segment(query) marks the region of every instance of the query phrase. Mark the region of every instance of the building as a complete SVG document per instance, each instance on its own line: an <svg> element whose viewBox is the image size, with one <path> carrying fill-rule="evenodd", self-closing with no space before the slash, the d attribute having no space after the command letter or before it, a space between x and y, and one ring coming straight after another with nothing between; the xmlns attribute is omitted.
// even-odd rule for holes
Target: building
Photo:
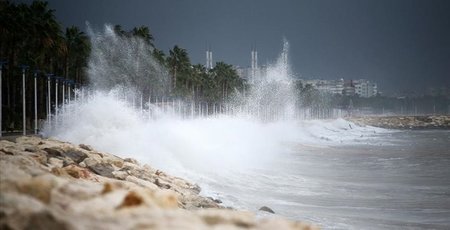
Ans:
<svg viewBox="0 0 450 230"><path fill-rule="evenodd" d="M377 96L378 92L377 84L364 79L352 80L345 82L343 78L336 80L319 80L321 79L303 80L301 81L303 85L309 84L321 92L326 93L342 95L351 96L356 95L367 98Z"/></svg>
<svg viewBox="0 0 450 230"><path fill-rule="evenodd" d="M341 79L335 80L321 80L317 79L309 80L303 80L301 81L304 86L308 84L312 85L313 87L317 89L321 92L334 94L338 94L342 95L343 94L344 86L344 81L341 77Z"/></svg>
<svg viewBox="0 0 450 230"><path fill-rule="evenodd" d="M377 84L364 79L353 80L353 84L355 88L355 94L365 98L372 97L376 96L378 92L377 85Z"/></svg>

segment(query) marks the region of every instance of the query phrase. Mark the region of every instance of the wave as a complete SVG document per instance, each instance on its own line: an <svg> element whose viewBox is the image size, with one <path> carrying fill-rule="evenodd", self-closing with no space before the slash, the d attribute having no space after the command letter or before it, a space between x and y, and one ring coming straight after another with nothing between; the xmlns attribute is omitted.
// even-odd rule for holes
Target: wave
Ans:
<svg viewBox="0 0 450 230"><path fill-rule="evenodd" d="M329 120L288 120L269 122L265 122L245 116L233 115L222 115L213 117L186 119L174 116L159 116L153 119L143 115L142 111L135 109L112 93L96 92L83 101L79 100L66 105L64 109L58 116L58 125L47 125L43 130L44 135L75 143L82 143L92 145L97 149L115 154L124 157L132 157L162 169L174 172L187 169L207 173L219 170L235 170L253 168L266 164L270 164L271 159L289 151L293 145L324 146L346 144L354 144L369 140L385 130L372 127L362 127L343 119Z"/></svg>

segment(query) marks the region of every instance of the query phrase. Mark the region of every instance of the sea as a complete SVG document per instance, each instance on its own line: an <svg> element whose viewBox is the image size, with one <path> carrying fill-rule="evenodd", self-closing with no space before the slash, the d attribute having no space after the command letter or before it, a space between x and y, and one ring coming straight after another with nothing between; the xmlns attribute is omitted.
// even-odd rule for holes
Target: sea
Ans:
<svg viewBox="0 0 450 230"><path fill-rule="evenodd" d="M292 150L283 153L267 167L256 169L244 174L237 173L203 181L210 191L216 191L216 196L232 206L255 211L262 206L268 206L281 216L296 220L302 220L317 224L324 229L450 229L450 131L440 130L389 131L373 135L368 143L359 143L332 145L305 145L292 143Z"/></svg>
<svg viewBox="0 0 450 230"><path fill-rule="evenodd" d="M90 99L78 104L67 105L63 113L59 114L59 123L54 122L43 130L44 135L79 144L89 144L98 150L108 152L123 157L130 157L150 166L189 180L200 185L202 195L221 200L223 205L242 210L253 211L262 217L279 216L294 220L310 222L326 229L450 229L450 130L391 130L367 126L360 126L342 118L323 120L285 120L265 122L250 117L230 116L223 115L190 119L165 116L155 119L146 117L139 111L129 108L127 104L108 94L96 93ZM263 205L271 208L276 214L258 211Z"/></svg>

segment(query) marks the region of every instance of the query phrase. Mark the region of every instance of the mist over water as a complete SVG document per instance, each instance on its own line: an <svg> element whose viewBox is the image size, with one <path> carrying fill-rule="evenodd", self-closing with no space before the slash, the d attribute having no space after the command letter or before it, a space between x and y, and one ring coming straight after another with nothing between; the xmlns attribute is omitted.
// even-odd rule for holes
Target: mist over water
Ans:
<svg viewBox="0 0 450 230"><path fill-rule="evenodd" d="M137 106L140 96L145 94L166 96L169 77L164 69L151 56L140 51L152 48L138 39L119 38L108 25L103 31L90 31L93 46L89 67L89 75L91 82L89 93L64 106L55 121L46 125L44 135L72 142L92 145L96 149L124 157L131 157L154 167L191 180L201 185L203 193L221 199L225 205L251 210L255 210L264 205L270 206L279 214L294 219L311 221L331 229L356 229L399 228L406 223L413 227L439 227L449 223L444 218L450 211L442 205L434 205L440 200L450 198L444 194L450 186L442 182L443 174L434 174L428 167L442 168L448 160L448 153L443 159L425 160L421 151L419 159L411 158L402 149L418 150L409 144L415 143L414 139L401 140L403 133L371 127L361 127L342 119L328 120L299 120L294 117L297 103L288 62L288 44L285 40L280 57L273 63L268 65L267 73L259 78L248 92L229 102L232 113L220 113L208 116L187 117L174 113L174 109L163 109L160 105L143 102L143 107ZM437 145L429 147L441 154L450 134L438 135ZM413 180L423 176L433 179L438 185ZM429 217L419 218L425 211ZM422 221L431 224L422 226ZM421 204L414 200L425 200ZM420 210L425 206L428 211ZM414 170L415 166L422 170Z"/></svg>

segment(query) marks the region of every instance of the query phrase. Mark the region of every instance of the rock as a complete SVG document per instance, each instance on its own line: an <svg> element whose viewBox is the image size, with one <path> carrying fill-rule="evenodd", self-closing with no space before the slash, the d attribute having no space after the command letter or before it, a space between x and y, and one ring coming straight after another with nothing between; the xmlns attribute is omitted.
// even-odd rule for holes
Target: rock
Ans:
<svg viewBox="0 0 450 230"><path fill-rule="evenodd" d="M63 160L56 158L52 157L48 159L48 164L50 164L50 166L60 168L64 167L63 166Z"/></svg>
<svg viewBox="0 0 450 230"><path fill-rule="evenodd" d="M128 207L137 206L141 205L144 201L142 197L135 192L134 191L130 191L125 197L124 199L118 208L124 208Z"/></svg>
<svg viewBox="0 0 450 230"><path fill-rule="evenodd" d="M138 161L136 159L130 158L125 158L124 161L127 162L137 165L138 165Z"/></svg>
<svg viewBox="0 0 450 230"><path fill-rule="evenodd" d="M175 177L131 159L125 160L107 153L99 153L89 147L89 150L64 142L36 137L21 137L15 142L0 141L0 229L159 229L240 229L244 228L259 229L314 229L312 225L275 218L261 219L252 213L229 210L219 205L221 200L200 196L200 187L181 178Z"/></svg>
<svg viewBox="0 0 450 230"><path fill-rule="evenodd" d="M71 149L65 152L64 151L64 156L68 157L74 161L75 163L79 163L81 162L89 156L83 152L75 149Z"/></svg>
<svg viewBox="0 0 450 230"><path fill-rule="evenodd" d="M136 177L134 176L128 176L124 179L127 181L132 182L140 186L154 190L159 190L159 187L153 183L150 182Z"/></svg>
<svg viewBox="0 0 450 230"><path fill-rule="evenodd" d="M113 171L112 173L116 179L123 180L125 180L128 175L129 177L129 174L127 172L123 171Z"/></svg>
<svg viewBox="0 0 450 230"><path fill-rule="evenodd" d="M79 144L79 147L85 150L89 151L93 151L93 148L91 146L83 144Z"/></svg>
<svg viewBox="0 0 450 230"><path fill-rule="evenodd" d="M274 214L276 213L270 208L266 206L261 206L263 207L259 208L259 211L263 211L268 212Z"/></svg>
<svg viewBox="0 0 450 230"><path fill-rule="evenodd" d="M42 212L34 213L30 216L27 224L25 228L23 229L28 230L36 229L41 230L62 230L71 229L67 223L63 221L57 219L53 214L48 211L44 211Z"/></svg>
<svg viewBox="0 0 450 230"><path fill-rule="evenodd" d="M55 149L51 148L44 148L46 149L42 149L46 152L47 152L48 156L51 157L60 157L64 156L62 154L62 150Z"/></svg>
<svg viewBox="0 0 450 230"><path fill-rule="evenodd" d="M50 202L51 190L59 185L57 178L52 175L42 175L44 176L40 176L34 177L30 179L19 184L19 190L20 192L31 196L36 198L45 203L49 203Z"/></svg>
<svg viewBox="0 0 450 230"><path fill-rule="evenodd" d="M97 163L97 164L89 166L87 167L95 173L101 176L112 178L114 178L114 176L112 173L114 170L113 166L109 165L111 164L103 163Z"/></svg>
<svg viewBox="0 0 450 230"><path fill-rule="evenodd" d="M91 173L86 169L78 166L76 165L69 165L63 168L62 168L66 173L74 178L79 179L88 179L91 177Z"/></svg>
<svg viewBox="0 0 450 230"><path fill-rule="evenodd" d="M85 167L89 167L88 168L93 166L102 162L100 158L99 160L97 157L89 157L87 158L82 162L78 165Z"/></svg>
<svg viewBox="0 0 450 230"><path fill-rule="evenodd" d="M219 199L216 199L212 197L207 197L207 198L212 200L213 201L218 204L221 204L223 202Z"/></svg>

